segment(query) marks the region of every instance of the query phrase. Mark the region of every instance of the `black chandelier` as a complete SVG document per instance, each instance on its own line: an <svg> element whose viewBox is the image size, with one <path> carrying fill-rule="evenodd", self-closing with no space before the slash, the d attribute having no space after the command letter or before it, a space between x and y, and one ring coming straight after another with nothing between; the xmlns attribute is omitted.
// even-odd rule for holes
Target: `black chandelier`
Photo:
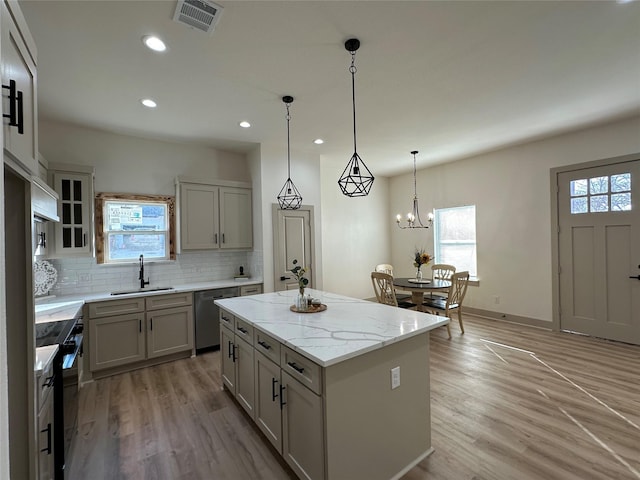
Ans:
<svg viewBox="0 0 640 480"><path fill-rule="evenodd" d="M352 79L353 126L354 152L338 181L343 194L350 197L367 196L371 189L374 179L374 177L360 157L357 152L356 143L356 124L355 101L355 74L357 70L355 66L355 53L360 46L360 40L353 38L345 42L345 49L350 52L352 57L351 65L349 69Z"/></svg>
<svg viewBox="0 0 640 480"><path fill-rule="evenodd" d="M297 189L291 179L290 170L290 117L289 107L294 100L292 96L284 96L282 99L286 106L287 114L286 113L287 127L287 155L288 177L277 198L281 209L284 210L291 210L300 209L302 202L302 197Z"/></svg>
<svg viewBox="0 0 640 480"><path fill-rule="evenodd" d="M397 224L401 229L412 228L428 228L433 222L433 215L430 211L427 220L428 225L424 225L420 217L416 184L416 154L420 153L416 151L409 152L413 155L413 169L414 193L412 211L406 215L406 220L407 224L403 226L400 223L402 218L400 214L397 215L396 220Z"/></svg>

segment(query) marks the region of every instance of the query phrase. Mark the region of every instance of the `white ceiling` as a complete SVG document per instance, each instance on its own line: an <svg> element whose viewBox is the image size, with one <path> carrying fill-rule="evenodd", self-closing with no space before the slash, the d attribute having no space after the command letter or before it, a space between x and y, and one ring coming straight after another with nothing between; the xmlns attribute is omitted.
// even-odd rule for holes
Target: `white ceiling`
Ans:
<svg viewBox="0 0 640 480"><path fill-rule="evenodd" d="M459 159L494 149L640 113L640 2L568 1L218 1L225 8L215 30L211 36L172 21L177 1L36 1L20 2L38 49L39 114L45 119L73 123L133 135L199 143L234 151L247 151L257 143L281 145L286 156L286 120L282 95L291 95L291 148L318 152L323 160L346 162L353 153L350 60L343 41L356 36L362 43L356 55L357 152L375 175L391 175L412 170L411 150L419 150L418 167ZM168 45L168 51L160 55L145 48L140 39L147 34L158 34ZM159 105L154 111L141 107L140 98L153 97ZM239 128L239 120L251 121L251 129ZM311 143L319 136L327 142L319 147Z"/></svg>

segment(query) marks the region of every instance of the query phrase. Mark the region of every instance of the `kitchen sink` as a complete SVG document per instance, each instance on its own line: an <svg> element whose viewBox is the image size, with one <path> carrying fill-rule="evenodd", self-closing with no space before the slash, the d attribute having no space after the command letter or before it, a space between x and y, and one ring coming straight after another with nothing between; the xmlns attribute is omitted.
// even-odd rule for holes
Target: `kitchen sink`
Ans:
<svg viewBox="0 0 640 480"><path fill-rule="evenodd" d="M171 290L175 287L152 287L150 288L140 288L136 289L126 290L112 292L109 294L113 296L116 295L120 295L153 292Z"/></svg>

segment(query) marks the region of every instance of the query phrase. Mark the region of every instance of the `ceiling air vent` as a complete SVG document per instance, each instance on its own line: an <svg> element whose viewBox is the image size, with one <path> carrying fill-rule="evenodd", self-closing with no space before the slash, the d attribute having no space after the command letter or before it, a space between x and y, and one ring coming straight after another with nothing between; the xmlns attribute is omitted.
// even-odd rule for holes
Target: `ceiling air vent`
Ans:
<svg viewBox="0 0 640 480"><path fill-rule="evenodd" d="M218 21L223 9L221 6L209 1L193 0L179 0L174 15L173 20L179 23L185 24L198 30L209 33L213 32L214 28Z"/></svg>

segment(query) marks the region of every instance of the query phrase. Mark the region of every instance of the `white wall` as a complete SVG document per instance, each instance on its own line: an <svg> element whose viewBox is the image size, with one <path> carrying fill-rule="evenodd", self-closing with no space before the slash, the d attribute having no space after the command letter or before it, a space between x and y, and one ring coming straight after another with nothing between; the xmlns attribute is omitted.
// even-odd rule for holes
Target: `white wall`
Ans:
<svg viewBox="0 0 640 480"><path fill-rule="evenodd" d="M266 292L274 291L273 264L273 236L272 205L277 203L277 197L287 178L286 143L279 145L261 145L261 155L262 202L261 206L263 237L264 278L264 288ZM322 213L320 183L321 173L319 156L313 153L291 150L291 177L303 198L303 205L310 205L314 207L315 222L314 226L315 258L315 288L324 289L323 283L327 277L323 270L323 242L321 225Z"/></svg>
<svg viewBox="0 0 640 480"><path fill-rule="evenodd" d="M550 191L550 168L640 152L640 117L558 136L419 171L417 177L419 204L426 214L429 209L476 204L479 287L469 287L466 302L471 307L547 321L552 321L551 258L551 243L555 236L551 232ZM409 276L414 272L411 256L415 246L424 246L429 253L433 253L432 230L413 232L398 230L389 216L388 227L391 231L391 262L394 266L396 276ZM390 184L390 206L392 213L406 211L411 206L412 174L392 178ZM495 304L493 298L500 296L500 304Z"/></svg>
<svg viewBox="0 0 640 480"><path fill-rule="evenodd" d="M366 298L375 297L370 278L370 273L378 263L391 263L390 232L387 220L391 218L389 211L389 180L384 177L376 177L369 196L350 198L343 195L337 182L349 159L347 155L342 163L322 159L322 240L325 253L323 265L324 273L324 290L358 298Z"/></svg>
<svg viewBox="0 0 640 480"><path fill-rule="evenodd" d="M225 152L205 147L145 139L59 123L39 121L39 138L40 152L49 162L68 163L95 166L95 192L108 192L150 194L175 194L175 176L183 176L240 181L251 181L248 164L243 154Z"/></svg>

